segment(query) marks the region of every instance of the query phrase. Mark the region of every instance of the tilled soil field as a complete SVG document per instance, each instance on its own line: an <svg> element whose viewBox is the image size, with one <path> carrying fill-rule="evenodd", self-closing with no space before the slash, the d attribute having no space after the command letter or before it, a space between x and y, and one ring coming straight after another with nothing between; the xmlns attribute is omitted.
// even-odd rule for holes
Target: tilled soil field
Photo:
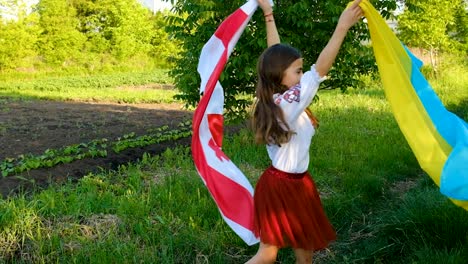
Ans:
<svg viewBox="0 0 468 264"><path fill-rule="evenodd" d="M96 139L106 138L110 141L129 133L133 132L137 135L144 135L148 130L167 125L172 129L177 127L179 123L191 120L192 112L183 110L181 104L134 104L130 105L106 103L64 102L29 100L16 100L0 98L0 162L7 158L15 158L20 155L30 153L38 156L48 149L56 149L75 144L86 143ZM174 141L168 141L144 147L131 148L119 153L108 152L108 156L101 158L88 158L58 165L51 168L40 168L5 177L0 177L0 195L5 197L21 190L28 190L32 187L44 187L53 182L61 182L78 179L91 172L116 168L120 165L140 159L144 153L157 154L169 147L173 147L179 144L189 145L191 138L184 138Z"/></svg>

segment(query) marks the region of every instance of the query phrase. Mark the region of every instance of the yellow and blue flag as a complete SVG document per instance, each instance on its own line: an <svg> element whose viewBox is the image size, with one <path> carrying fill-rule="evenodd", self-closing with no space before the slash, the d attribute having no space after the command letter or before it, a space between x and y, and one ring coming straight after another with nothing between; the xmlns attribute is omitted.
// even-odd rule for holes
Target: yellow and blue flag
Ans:
<svg viewBox="0 0 468 264"><path fill-rule="evenodd" d="M360 5L364 12L369 28L373 48L387 100L391 106L394 116L400 128L423 170L427 173L440 188L441 193L452 199L454 203L468 211L468 123L446 109L430 85L419 70L422 64L400 41L372 5L367 0L363 0Z"/></svg>

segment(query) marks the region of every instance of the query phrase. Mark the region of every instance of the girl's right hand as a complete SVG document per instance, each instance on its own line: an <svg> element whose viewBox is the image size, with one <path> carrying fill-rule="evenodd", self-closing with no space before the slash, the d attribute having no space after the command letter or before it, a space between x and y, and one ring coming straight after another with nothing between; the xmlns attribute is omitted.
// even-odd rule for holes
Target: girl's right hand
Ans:
<svg viewBox="0 0 468 264"><path fill-rule="evenodd" d="M363 12L360 6L359 5L361 2L361 0L355 0L350 6L343 11L339 19L338 24L337 26L345 28L347 30L359 21L363 16Z"/></svg>
<svg viewBox="0 0 468 264"><path fill-rule="evenodd" d="M271 5L269 0L257 0L258 4L262 10L264 14L267 14L272 13L273 10L272 5Z"/></svg>

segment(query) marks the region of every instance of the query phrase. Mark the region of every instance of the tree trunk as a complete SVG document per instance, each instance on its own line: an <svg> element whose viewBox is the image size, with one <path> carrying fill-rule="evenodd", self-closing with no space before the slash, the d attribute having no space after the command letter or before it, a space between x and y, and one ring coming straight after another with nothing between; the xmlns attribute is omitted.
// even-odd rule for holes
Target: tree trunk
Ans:
<svg viewBox="0 0 468 264"><path fill-rule="evenodd" d="M438 75L438 53L437 49L435 49L431 47L429 51L430 53L430 58L432 69L433 75L436 79Z"/></svg>

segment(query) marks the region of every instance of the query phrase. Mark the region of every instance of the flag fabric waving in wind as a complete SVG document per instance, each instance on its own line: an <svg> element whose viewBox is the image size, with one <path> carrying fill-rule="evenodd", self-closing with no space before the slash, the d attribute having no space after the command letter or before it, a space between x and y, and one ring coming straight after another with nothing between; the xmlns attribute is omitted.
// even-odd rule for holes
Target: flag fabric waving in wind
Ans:
<svg viewBox="0 0 468 264"><path fill-rule="evenodd" d="M216 203L223 218L234 231L249 245L256 244L258 240L253 233L253 188L248 180L244 175L229 159L221 150L223 135L223 118L224 98L223 89L218 79L235 45L258 6L257 0L250 0L229 16L218 28L214 34L203 47L199 60L198 69L201 79L200 91L203 95L195 111L193 119L192 152L193 159L198 172Z"/></svg>
<svg viewBox="0 0 468 264"><path fill-rule="evenodd" d="M446 109L419 70L422 64L397 38L380 15L367 0L363 0L360 4L367 20L374 52L387 99L394 115L401 130L417 159L421 167L433 180L440 187L440 191L458 205L468 210L468 123Z"/></svg>
<svg viewBox="0 0 468 264"><path fill-rule="evenodd" d="M468 210L468 124L452 113L447 111L435 93L419 71L421 64L397 38L380 15L367 0L363 0L360 5L367 19L374 51L386 96L398 124L420 165L441 189L441 192L451 198L454 203ZM192 155L197 170L217 205L224 220L249 246L259 242L253 233L253 189L247 178L229 159L221 149L223 137L223 118L224 98L223 89L218 80L235 45L258 6L256 0L250 0L224 20L213 35L203 47L199 60L198 69L201 79L200 91L203 95L195 111L193 118Z"/></svg>

